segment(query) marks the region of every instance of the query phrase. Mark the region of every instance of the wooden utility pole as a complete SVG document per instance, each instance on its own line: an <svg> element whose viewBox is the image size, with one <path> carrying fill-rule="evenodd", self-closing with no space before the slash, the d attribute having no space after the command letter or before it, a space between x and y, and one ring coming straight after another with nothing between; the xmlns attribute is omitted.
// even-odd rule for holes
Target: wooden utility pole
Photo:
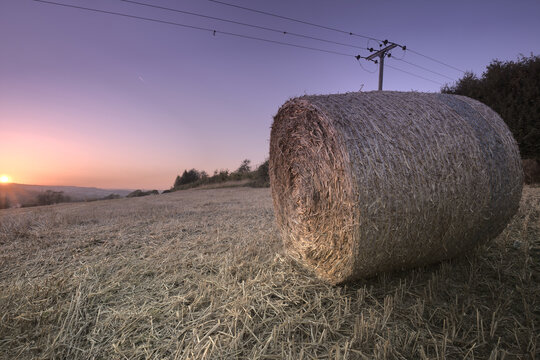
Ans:
<svg viewBox="0 0 540 360"><path fill-rule="evenodd" d="M398 46L399 45L393 43L367 57L365 58L368 60L372 60L372 62L375 57L379 57L379 85L378 90L382 92L383 86L383 82L384 60L385 55L386 57L387 52Z"/></svg>

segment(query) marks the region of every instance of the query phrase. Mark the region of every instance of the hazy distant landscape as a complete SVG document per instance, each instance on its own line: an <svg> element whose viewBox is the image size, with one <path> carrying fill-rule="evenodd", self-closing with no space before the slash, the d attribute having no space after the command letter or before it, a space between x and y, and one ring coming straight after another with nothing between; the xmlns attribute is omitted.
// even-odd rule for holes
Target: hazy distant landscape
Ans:
<svg viewBox="0 0 540 360"><path fill-rule="evenodd" d="M62 186L28 185L12 183L0 183L0 209L47 205L51 205L59 203L104 200L126 197L137 197L160 194L159 190L151 190L103 189L92 187ZM165 193L192 188L216 188L246 186L257 187L269 187L268 166L268 160L252 169L250 160L245 159L235 171L230 171L226 169L216 170L212 176L203 171L192 169L183 171L182 175L178 175L170 188L162 191Z"/></svg>
<svg viewBox="0 0 540 360"><path fill-rule="evenodd" d="M22 184L11 183L9 184L0 184L0 199L8 198L11 207L18 207L36 203L38 195L47 191L61 192L73 201L84 201L100 199L112 194L116 194L123 197L129 194L133 190L123 189L102 189L91 187L65 186L28 185Z"/></svg>

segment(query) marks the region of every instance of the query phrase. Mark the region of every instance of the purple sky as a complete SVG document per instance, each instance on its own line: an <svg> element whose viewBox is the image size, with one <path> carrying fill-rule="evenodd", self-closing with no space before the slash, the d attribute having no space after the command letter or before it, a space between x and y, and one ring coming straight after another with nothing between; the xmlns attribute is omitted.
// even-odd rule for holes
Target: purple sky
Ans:
<svg viewBox="0 0 540 360"><path fill-rule="evenodd" d="M31 0L0 0L0 172L21 183L133 188L170 188L177 174L186 169L195 168L212 173L214 169L236 169L246 157L256 165L267 158L272 117L288 98L301 95L373 90L377 88L377 65L362 60L363 69L354 58L227 36L218 32L227 31L351 54L369 55L367 51L298 38L136 5L116 0L56 0L64 3L154 18L219 30L215 36L208 32L39 3ZM395 42L459 68L481 74L492 59L514 60L521 54L540 53L540 1L331 1L297 0L291 1L223 0L236 4ZM367 40L225 6L206 0L138 0L144 2L367 47ZM385 67L384 90L439 92L440 85ZM463 74L407 51L403 59L455 79ZM451 80L390 58L386 63L443 84ZM402 50L394 50L393 57L403 57ZM368 46L378 47L377 42L371 41Z"/></svg>

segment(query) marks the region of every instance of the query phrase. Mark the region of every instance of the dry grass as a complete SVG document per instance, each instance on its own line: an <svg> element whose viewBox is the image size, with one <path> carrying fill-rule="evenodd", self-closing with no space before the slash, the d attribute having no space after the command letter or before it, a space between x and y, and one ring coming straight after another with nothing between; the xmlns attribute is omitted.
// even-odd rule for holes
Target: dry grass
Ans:
<svg viewBox="0 0 540 360"><path fill-rule="evenodd" d="M464 359L532 359L539 355L540 273L540 188L526 187L519 212L504 232L489 245L462 258L429 267L386 275L341 287L329 286L311 276L284 257L274 218L269 190L244 188L212 190L189 190L158 196L0 211L0 357L7 359L245 359Z"/></svg>

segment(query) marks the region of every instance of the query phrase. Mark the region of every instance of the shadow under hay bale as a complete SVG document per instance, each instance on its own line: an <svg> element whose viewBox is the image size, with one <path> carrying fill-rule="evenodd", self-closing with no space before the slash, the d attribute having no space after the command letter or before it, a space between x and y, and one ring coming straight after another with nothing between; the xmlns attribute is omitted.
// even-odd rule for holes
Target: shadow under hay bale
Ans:
<svg viewBox="0 0 540 360"><path fill-rule="evenodd" d="M276 218L289 254L312 270L321 278L334 284L374 275L382 272L432 263L455 256L497 236L517 210L522 190L523 174L517 145L504 121L488 107L467 97L441 94L386 92L370 92L320 96L305 96L290 100L281 107L272 124L269 162L272 193Z"/></svg>

